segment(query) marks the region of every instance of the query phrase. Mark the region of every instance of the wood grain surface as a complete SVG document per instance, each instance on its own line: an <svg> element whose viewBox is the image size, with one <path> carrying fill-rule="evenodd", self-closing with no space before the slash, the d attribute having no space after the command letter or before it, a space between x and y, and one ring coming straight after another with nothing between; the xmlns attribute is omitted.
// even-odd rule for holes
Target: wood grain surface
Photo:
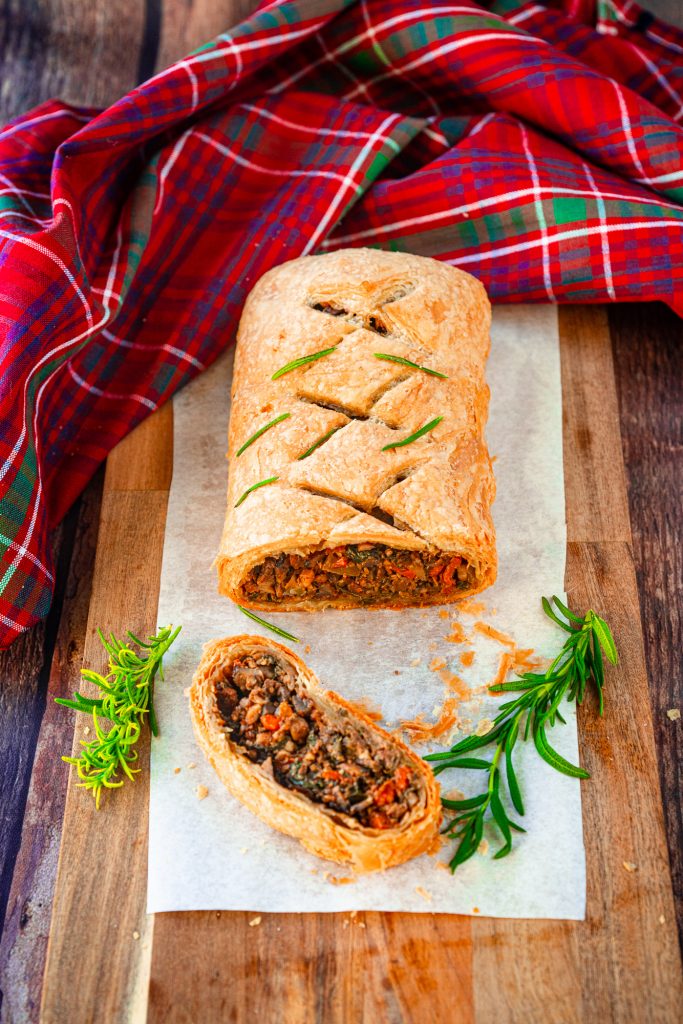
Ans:
<svg viewBox="0 0 683 1024"><path fill-rule="evenodd" d="M80 665L102 663L94 627L152 629L170 464L170 409L154 416L120 446L71 512L54 539L60 584L49 620L0 656L0 923L4 922L0 951L1 1019L11 1023L37 1020L64 808L66 825L43 998L43 1019L53 1021L284 1021L431 1021L664 1022L680 1019L680 978L660 790L679 917L683 926L683 825L680 796L681 726L665 714L682 703L681 621L683 522L680 513L681 450L681 322L662 306L648 305L561 310L565 432L570 540L567 583L577 607L609 608L622 645L624 672L602 723L587 708L581 715L581 752L595 779L583 786L589 893L586 923L524 922L397 914L264 916L260 928L250 928L247 914L144 915L147 778L112 800L106 814L117 841L104 847L87 795L70 787L58 755L76 741L71 714L54 706L51 698L75 689ZM251 0L59 0L7 0L0 11L0 121L55 95L87 106L108 104L142 79L245 16ZM650 8L683 25L682 0L650 0ZM143 542L158 563L126 562L123 547Z"/></svg>

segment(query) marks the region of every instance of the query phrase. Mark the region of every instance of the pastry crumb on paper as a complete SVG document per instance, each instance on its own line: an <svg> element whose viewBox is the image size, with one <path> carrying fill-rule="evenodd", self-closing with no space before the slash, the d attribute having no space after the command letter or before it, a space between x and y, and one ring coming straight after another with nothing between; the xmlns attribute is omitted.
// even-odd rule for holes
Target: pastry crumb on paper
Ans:
<svg viewBox="0 0 683 1024"><path fill-rule="evenodd" d="M196 788L196 795L198 800L204 800L209 794L209 789L204 785L198 785Z"/></svg>
<svg viewBox="0 0 683 1024"><path fill-rule="evenodd" d="M415 889L416 894L423 898L426 902L431 902L433 898L432 894L428 891L422 886L416 886Z"/></svg>

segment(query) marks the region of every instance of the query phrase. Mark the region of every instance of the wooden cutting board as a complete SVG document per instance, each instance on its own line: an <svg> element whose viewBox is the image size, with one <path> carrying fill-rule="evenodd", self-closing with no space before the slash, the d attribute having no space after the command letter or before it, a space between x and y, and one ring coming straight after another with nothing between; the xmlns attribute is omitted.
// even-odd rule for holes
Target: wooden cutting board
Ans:
<svg viewBox="0 0 683 1024"><path fill-rule="evenodd" d="M581 785L587 862L588 915L585 922L519 921L430 914L370 913L323 915L263 914L260 925L249 926L254 915L241 912L203 912L145 915L148 795L147 748L143 752L143 772L96 812L91 797L69 782L42 1000L42 1020L51 1024L86 1021L206 1022L241 1021L336 1024L355 1022L562 1024L609 1022L666 1024L680 1020L683 986L657 768L635 576L610 338L603 308L560 308L565 470L568 531L567 589L572 605L608 614L622 655L619 669L609 673L606 716L600 720L591 701L579 713L581 760L594 777ZM172 473L172 406L149 417L108 459L83 663L104 669L97 626L122 634L131 625L152 632L155 626L167 499ZM85 718L76 723L75 746L82 737Z"/></svg>

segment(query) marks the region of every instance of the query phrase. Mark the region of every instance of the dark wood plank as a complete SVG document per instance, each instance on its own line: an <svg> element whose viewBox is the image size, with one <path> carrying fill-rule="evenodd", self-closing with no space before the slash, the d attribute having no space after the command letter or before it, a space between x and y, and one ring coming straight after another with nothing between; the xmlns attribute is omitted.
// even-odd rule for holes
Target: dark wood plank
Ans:
<svg viewBox="0 0 683 1024"><path fill-rule="evenodd" d="M618 306L609 311L620 409L622 443L628 478L628 492L633 534L633 550L642 612L650 695L678 919L679 935L683 944L683 776L683 720L671 720L666 713L672 708L683 712L683 470L683 326L679 319L661 304Z"/></svg>
<svg viewBox="0 0 683 1024"><path fill-rule="evenodd" d="M65 592L47 686L47 702L40 726L23 821L17 812L15 820L21 828L21 843L11 879L7 915L0 945L0 984L3 994L3 1019L10 1021L32 1021L37 1019L59 849L68 772L59 755L70 751L73 735L73 715L53 703L56 696L71 696L78 685L91 588L103 477L103 471L89 485L70 519L75 534L70 566L60 566ZM31 708L22 700L23 721L17 724L17 739L25 739L33 722ZM50 648L45 644L46 660ZM2 794L12 787L2 787Z"/></svg>
<svg viewBox="0 0 683 1024"><path fill-rule="evenodd" d="M56 535L59 591L48 620L23 637L0 659L0 856L2 883L0 890L0 920L9 898L9 914L0 949L0 973L7 1019L30 1020L39 994L66 781L58 756L70 747L73 725L69 722L67 738L61 734L63 721L50 700L62 686L70 687L81 663L72 645L81 645L78 622L88 587L88 549L92 544L92 521L102 484L101 478L82 505L75 507L62 530ZM0 9L0 119L1 123L56 95L77 104L102 106L112 102L136 84L145 7L134 0L110 0L106 3L83 4L76 0L36 0L30 4L9 0ZM67 588L64 627L59 632L59 620L65 584ZM49 710L41 727L47 692ZM68 579L72 547L75 552L71 573ZM82 594L68 589L77 582ZM55 665L50 666L57 639ZM26 825L21 829L25 809Z"/></svg>
<svg viewBox="0 0 683 1024"><path fill-rule="evenodd" d="M56 97L81 105L108 106L136 84L145 17L145 5L134 0L109 0L97 3L82 3L77 0L5 0L0 15L0 119L3 123L43 101Z"/></svg>

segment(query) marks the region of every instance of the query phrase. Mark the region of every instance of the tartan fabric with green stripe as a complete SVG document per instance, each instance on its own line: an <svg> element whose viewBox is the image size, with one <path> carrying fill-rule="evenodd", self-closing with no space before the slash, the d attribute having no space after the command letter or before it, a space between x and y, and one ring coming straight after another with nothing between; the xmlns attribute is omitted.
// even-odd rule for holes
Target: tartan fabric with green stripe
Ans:
<svg viewBox="0 0 683 1024"><path fill-rule="evenodd" d="M212 361L232 340L245 294L270 266L298 255L350 245L373 245L428 254L464 268L482 279L494 301L591 302L658 298L683 311L683 34L625 0L496 1L489 4L411 0L289 0L263 6L253 17L147 82L103 113L49 101L0 132L0 312L2 317L0 455L0 643L4 646L48 611L54 583L49 535L112 447L138 422Z"/></svg>

